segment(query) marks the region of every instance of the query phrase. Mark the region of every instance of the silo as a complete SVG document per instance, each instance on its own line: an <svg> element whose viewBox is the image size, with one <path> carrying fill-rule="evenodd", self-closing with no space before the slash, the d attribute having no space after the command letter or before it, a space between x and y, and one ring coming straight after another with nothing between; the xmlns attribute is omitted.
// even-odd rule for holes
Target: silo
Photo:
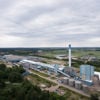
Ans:
<svg viewBox="0 0 100 100"><path fill-rule="evenodd" d="M69 79L69 86L74 87L75 85L75 80L73 79Z"/></svg>
<svg viewBox="0 0 100 100"><path fill-rule="evenodd" d="M81 65L80 68L80 78L81 76L82 80L86 81L84 80L92 80L92 78L94 74L94 67L89 65Z"/></svg>
<svg viewBox="0 0 100 100"><path fill-rule="evenodd" d="M75 88L80 90L82 87L82 82L80 81L75 81Z"/></svg>

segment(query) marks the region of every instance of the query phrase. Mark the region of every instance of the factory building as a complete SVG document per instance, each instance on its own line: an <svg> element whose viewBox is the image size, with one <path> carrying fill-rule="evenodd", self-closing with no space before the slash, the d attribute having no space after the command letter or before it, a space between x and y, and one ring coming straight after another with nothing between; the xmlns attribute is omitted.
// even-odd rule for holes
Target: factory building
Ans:
<svg viewBox="0 0 100 100"><path fill-rule="evenodd" d="M90 85L92 84L92 79L94 75L94 67L90 65L81 65L80 68L80 77L87 85L91 84Z"/></svg>
<svg viewBox="0 0 100 100"><path fill-rule="evenodd" d="M1 58L4 60L8 62L16 63L24 59L26 59L26 57L14 55L5 55Z"/></svg>
<svg viewBox="0 0 100 100"><path fill-rule="evenodd" d="M64 73L65 73L71 76L71 77L75 77L76 76L76 72L74 68L75 67L65 67L64 69Z"/></svg>

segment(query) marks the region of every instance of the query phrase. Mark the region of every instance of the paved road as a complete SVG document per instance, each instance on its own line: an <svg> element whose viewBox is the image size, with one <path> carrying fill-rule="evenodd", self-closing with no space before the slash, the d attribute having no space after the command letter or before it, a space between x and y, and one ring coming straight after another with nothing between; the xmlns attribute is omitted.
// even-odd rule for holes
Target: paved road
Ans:
<svg viewBox="0 0 100 100"><path fill-rule="evenodd" d="M72 87L67 86L69 85L65 85L61 83L60 83L56 80L52 80L51 78L42 76L36 73L31 71L32 70L28 70L28 72L32 74L32 73L39 76L40 77L50 81L55 83L59 86L62 86L68 89L80 94L85 96L90 97L90 96L83 92L79 90Z"/></svg>

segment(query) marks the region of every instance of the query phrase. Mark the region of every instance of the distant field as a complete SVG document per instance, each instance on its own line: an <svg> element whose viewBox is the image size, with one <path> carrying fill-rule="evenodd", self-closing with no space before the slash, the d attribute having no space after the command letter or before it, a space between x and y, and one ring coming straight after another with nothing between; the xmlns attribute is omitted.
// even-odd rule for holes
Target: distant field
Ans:
<svg viewBox="0 0 100 100"><path fill-rule="evenodd" d="M92 55L100 58L100 51L94 51L84 50L86 51L82 50L74 50L73 52L72 50L72 55L75 56L80 57L86 55Z"/></svg>
<svg viewBox="0 0 100 100"><path fill-rule="evenodd" d="M100 51L92 50L72 50L72 56L80 57L86 55L92 55L100 58ZM68 55L68 50L56 50L52 51L45 51L43 55L46 56L51 57L55 57L55 55L64 54Z"/></svg>
<svg viewBox="0 0 100 100"><path fill-rule="evenodd" d="M3 54L8 54L23 55L38 55L38 51L43 51L40 53L44 55L41 56L54 57L56 56L54 55L61 54L66 54L67 56L68 52L68 48L62 48L64 47L61 48L57 47L59 48L54 48L50 47L52 48L0 48L0 53ZM93 48L95 47L90 48L86 47L88 48L72 48L72 55L74 56L81 57L79 56L87 55L88 54L93 55L100 58L100 48Z"/></svg>
<svg viewBox="0 0 100 100"><path fill-rule="evenodd" d="M84 64L85 62L85 60L80 61L80 60L80 57L89 55L95 57L99 59L98 61L91 61L86 63L86 64L93 65L94 66L96 71L100 71L100 51L98 50L89 50L79 49L75 49L73 50L72 51L72 56L74 56L78 58L79 58L78 60L73 60L72 62L72 66L76 67L74 68L79 68L81 64ZM63 54L67 56L68 54L68 50L52 50L50 51L51 50L45 51L44 51L40 54L36 56L38 56L49 59L53 59L55 62L56 64L57 60L61 63L58 64L64 64L65 66L69 66L68 65L67 59L65 60L60 60L56 58L56 55L63 55ZM48 63L46 59L44 62ZM64 62L62 63L61 61L62 61Z"/></svg>

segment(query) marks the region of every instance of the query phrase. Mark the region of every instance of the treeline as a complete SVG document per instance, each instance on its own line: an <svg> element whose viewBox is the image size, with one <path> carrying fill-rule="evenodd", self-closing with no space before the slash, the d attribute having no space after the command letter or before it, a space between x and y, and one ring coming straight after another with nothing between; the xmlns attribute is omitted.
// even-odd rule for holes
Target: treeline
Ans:
<svg viewBox="0 0 100 100"><path fill-rule="evenodd" d="M45 58L50 59L60 60L55 57L51 56L41 55L35 54L34 56Z"/></svg>
<svg viewBox="0 0 100 100"><path fill-rule="evenodd" d="M95 66L95 70L100 72L100 61L90 61L88 62L87 63L87 64Z"/></svg>
<svg viewBox="0 0 100 100"><path fill-rule="evenodd" d="M14 66L11 68L7 68L4 64L0 64L0 100L67 100L62 96L60 96L55 93L51 93L47 91L43 91L38 87L33 85L28 81L25 79L24 78L22 75L25 71L21 66L17 67L19 66Z"/></svg>
<svg viewBox="0 0 100 100"><path fill-rule="evenodd" d="M85 63L85 61L77 60L72 60L72 66L73 66L77 68L81 67L79 66L83 64L91 65L95 67L95 70L100 72L100 61L89 61Z"/></svg>

